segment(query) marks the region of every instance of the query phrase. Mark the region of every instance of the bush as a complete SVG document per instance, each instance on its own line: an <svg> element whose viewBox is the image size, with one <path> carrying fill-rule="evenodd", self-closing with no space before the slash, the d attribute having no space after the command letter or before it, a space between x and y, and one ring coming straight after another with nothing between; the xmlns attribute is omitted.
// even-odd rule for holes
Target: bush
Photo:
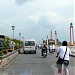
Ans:
<svg viewBox="0 0 75 75"><path fill-rule="evenodd" d="M3 56L3 51L0 51L0 56Z"/></svg>

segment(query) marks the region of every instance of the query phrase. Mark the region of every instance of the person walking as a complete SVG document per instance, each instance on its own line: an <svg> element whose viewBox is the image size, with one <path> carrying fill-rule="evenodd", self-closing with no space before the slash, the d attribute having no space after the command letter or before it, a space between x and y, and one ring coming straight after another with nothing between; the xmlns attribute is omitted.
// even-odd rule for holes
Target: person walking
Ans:
<svg viewBox="0 0 75 75"><path fill-rule="evenodd" d="M62 63L66 69L67 68L68 68L70 57L71 52L69 48L67 46L67 41L63 41L62 44L62 46L58 48L57 55L56 57L60 56L59 57L58 59L60 60L57 62L58 74L58 75L62 75Z"/></svg>
<svg viewBox="0 0 75 75"><path fill-rule="evenodd" d="M52 53L53 51L53 47L51 43L49 47L49 52Z"/></svg>
<svg viewBox="0 0 75 75"><path fill-rule="evenodd" d="M53 43L52 47L53 45L53 52L55 52L55 45Z"/></svg>

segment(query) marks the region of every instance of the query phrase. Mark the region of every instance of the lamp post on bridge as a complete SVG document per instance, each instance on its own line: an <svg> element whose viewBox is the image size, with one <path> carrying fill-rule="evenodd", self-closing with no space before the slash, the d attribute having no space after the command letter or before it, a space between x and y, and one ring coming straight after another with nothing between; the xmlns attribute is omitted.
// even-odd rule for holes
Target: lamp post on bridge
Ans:
<svg viewBox="0 0 75 75"><path fill-rule="evenodd" d="M14 32L15 26L11 26L13 31L13 40L14 38Z"/></svg>
<svg viewBox="0 0 75 75"><path fill-rule="evenodd" d="M48 48L48 34L47 36L47 50Z"/></svg>
<svg viewBox="0 0 75 75"><path fill-rule="evenodd" d="M14 32L15 26L10 26L12 27L13 35L13 40L14 40ZM13 48L12 49L14 50L14 43L15 45L14 41L12 41L10 42L12 42L12 46Z"/></svg>
<svg viewBox="0 0 75 75"><path fill-rule="evenodd" d="M20 39L21 33L19 33L19 55L20 53Z"/></svg>
<svg viewBox="0 0 75 75"><path fill-rule="evenodd" d="M19 48L20 46L20 39L21 33L19 33Z"/></svg>

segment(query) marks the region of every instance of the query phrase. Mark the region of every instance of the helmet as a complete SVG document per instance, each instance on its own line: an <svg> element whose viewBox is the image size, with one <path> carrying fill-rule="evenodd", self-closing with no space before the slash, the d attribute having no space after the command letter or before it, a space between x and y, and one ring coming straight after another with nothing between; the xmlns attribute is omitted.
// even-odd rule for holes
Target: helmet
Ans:
<svg viewBox="0 0 75 75"><path fill-rule="evenodd" d="M67 41L63 41L62 44L62 46L67 46Z"/></svg>

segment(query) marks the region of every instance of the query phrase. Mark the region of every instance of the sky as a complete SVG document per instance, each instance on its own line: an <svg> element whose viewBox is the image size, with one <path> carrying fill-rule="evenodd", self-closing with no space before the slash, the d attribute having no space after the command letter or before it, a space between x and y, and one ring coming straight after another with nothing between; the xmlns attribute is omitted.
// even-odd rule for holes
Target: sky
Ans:
<svg viewBox="0 0 75 75"><path fill-rule="evenodd" d="M13 35L12 27L11 26L15 25L14 33L14 37L15 39L19 39L19 33L21 33L21 39L23 40L28 38L32 38L36 39L37 43L41 43L42 42L42 38L45 39L47 38L47 34L49 39L50 37L50 32L52 28L52 38L54 39L55 34L54 36L55 31L57 31L57 37L59 40L60 41L67 40L69 43L70 39L70 25L71 21L73 23L74 33L74 40L75 38L75 24L74 20L75 22L74 7L75 7L74 0L0 0L0 34L7 36L9 36L11 39Z"/></svg>

